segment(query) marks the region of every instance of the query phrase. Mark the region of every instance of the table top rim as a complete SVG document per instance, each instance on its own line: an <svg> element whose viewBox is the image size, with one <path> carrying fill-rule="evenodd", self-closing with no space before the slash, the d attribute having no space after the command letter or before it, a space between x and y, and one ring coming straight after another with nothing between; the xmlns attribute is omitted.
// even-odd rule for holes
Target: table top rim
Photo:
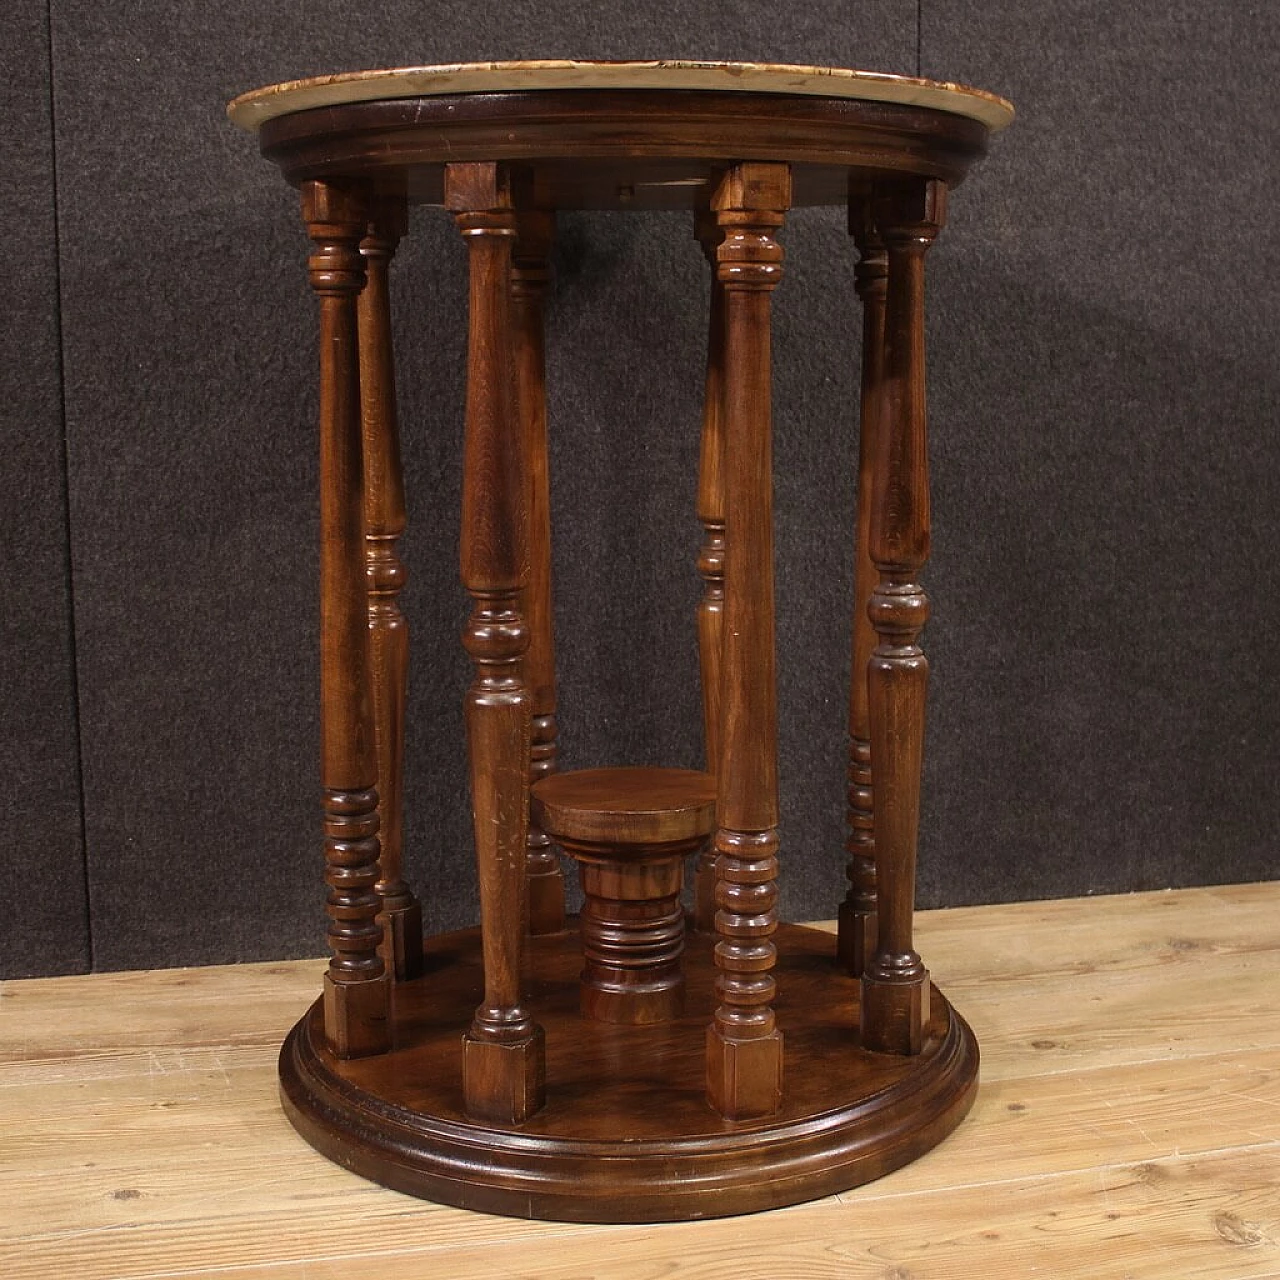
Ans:
<svg viewBox="0 0 1280 1280"><path fill-rule="evenodd" d="M995 94L965 85L887 73L797 64L681 60L609 61L556 59L552 60L470 62L356 71L281 82L241 94L226 107L231 122L253 134L272 118L327 106L466 93L491 93L575 89L649 89L725 91L870 101L925 107L977 120L994 132L1005 128L1015 116L1012 104Z"/></svg>

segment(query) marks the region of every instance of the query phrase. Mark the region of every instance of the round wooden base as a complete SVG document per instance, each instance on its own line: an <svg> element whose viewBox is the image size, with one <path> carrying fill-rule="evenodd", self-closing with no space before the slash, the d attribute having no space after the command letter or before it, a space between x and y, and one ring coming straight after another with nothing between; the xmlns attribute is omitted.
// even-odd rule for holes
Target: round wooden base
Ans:
<svg viewBox="0 0 1280 1280"><path fill-rule="evenodd" d="M827 1195L869 1181L922 1155L955 1128L971 1106L977 1082L978 1047L970 1029L935 989L924 1052L912 1059L864 1052L858 1041L858 983L836 967L832 935L786 924L778 928L778 1023L784 1034L784 1106L766 1121L723 1121L705 1102L705 1035L714 1005L712 938L690 933L685 954L687 1003L681 1019L657 1026L625 1026L585 1020L579 1014L580 939L574 922L569 934L529 939L528 1008L546 1032L547 1103L520 1128L495 1128L466 1118L461 1091L462 1035L483 992L478 930L436 937L426 945L422 977L397 985L393 997L394 1049L383 1056L340 1062L326 1048L319 1001L291 1032L281 1051L280 1074L285 1113L305 1139L330 1159L389 1187L455 1206L518 1217L594 1222L645 1222L707 1218L769 1209Z"/></svg>

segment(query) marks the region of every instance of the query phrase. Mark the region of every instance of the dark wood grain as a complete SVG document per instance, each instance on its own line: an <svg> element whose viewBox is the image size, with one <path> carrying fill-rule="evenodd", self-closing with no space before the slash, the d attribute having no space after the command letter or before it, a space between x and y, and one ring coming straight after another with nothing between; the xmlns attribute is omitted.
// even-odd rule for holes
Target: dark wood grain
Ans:
<svg viewBox="0 0 1280 1280"><path fill-rule="evenodd" d="M928 1017L929 977L911 942L928 663L917 641L929 615L929 600L918 578L931 544L924 355L924 257L945 219L946 189L940 182L916 181L892 185L877 197L875 212L880 234L887 248L886 353L887 404L875 474L870 548L879 577L867 610L879 639L868 668L871 747L876 792L874 824L879 920L877 948L863 972L862 1036L868 1047L900 1054L919 1054Z"/></svg>
<svg viewBox="0 0 1280 1280"><path fill-rule="evenodd" d="M529 999L547 1030L547 1105L522 1125L478 1124L468 1118L459 1082L457 1025L463 1025L484 984L477 931L434 938L428 945L424 978L397 988L397 1048L395 1056L342 1064L325 1049L314 1009L294 1030L281 1053L282 1095L288 1117L312 1145L368 1178L449 1204L514 1216L602 1222L670 1221L758 1211L834 1193L881 1176L935 1146L960 1122L974 1100L978 1052L969 1028L936 993L923 1051L912 1058L866 1052L857 1042L858 983L832 965L830 934L781 924L778 1017L787 1024L788 1082L784 1102L775 1115L751 1121L727 1121L706 1105L701 1084L703 1030L716 1002L714 938L690 933L685 950L686 1004L684 1015L656 1026L587 1022L579 1013L580 941L577 932L530 940Z"/></svg>
<svg viewBox="0 0 1280 1280"><path fill-rule="evenodd" d="M686 845L651 851L642 861L614 858L611 850L598 851L567 841L565 847L579 863L583 900L580 919L584 963L581 978L581 1011L588 1019L637 1025L663 1022L679 1016L684 1007L685 979L681 962L685 938L685 913L679 898L683 887Z"/></svg>
<svg viewBox="0 0 1280 1280"><path fill-rule="evenodd" d="M302 215L313 245L308 274L320 308L320 527L321 765L329 943L333 952L324 985L324 1030L333 1051L342 1058L382 1053L389 1047L388 979L379 948L383 932L377 920L381 902L375 887L379 876L377 761L369 665L364 543L363 474L357 299L366 281L359 245L367 227L367 193L361 184L313 182L302 187Z"/></svg>
<svg viewBox="0 0 1280 1280"><path fill-rule="evenodd" d="M530 783L555 772L557 756L556 688L551 565L551 512L545 378L544 304L551 275L550 258L554 229L554 213L529 209L518 214L511 284L517 365L517 395L528 486L529 575L519 603L530 634L523 668L532 706ZM565 889L562 868L549 837L531 819L527 839L526 873L528 880L530 933L556 933L565 928Z"/></svg>
<svg viewBox="0 0 1280 1280"><path fill-rule="evenodd" d="M403 874L403 757L409 650L408 627L398 601L407 575L397 547L407 525L395 388L388 269L407 222L404 198L385 197L373 204L367 231L360 245L367 277L358 305L360 378L364 461L364 507L370 667L375 720L379 806L380 874L376 889L381 901L379 920L383 933L380 952L394 981L416 976L421 965L422 911Z"/></svg>
<svg viewBox="0 0 1280 1280"><path fill-rule="evenodd" d="M450 162L499 160L519 163L527 176L534 203L543 208L703 208L726 168L743 157L789 163L794 171L793 204L845 204L850 169L868 174L917 173L957 183L986 149L987 129L979 122L937 111L894 104L743 92L614 90L549 90L535 92L453 95L350 104L285 115L266 122L259 133L262 150L296 183L323 173L408 174L410 197L416 202L441 203L443 166Z"/></svg>
<svg viewBox="0 0 1280 1280"><path fill-rule="evenodd" d="M565 837L588 842L612 842L639 847L695 839L713 830L717 786L712 776L700 771L642 766L624 766L571 771L541 781L533 788L533 808L557 839Z"/></svg>
<svg viewBox="0 0 1280 1280"><path fill-rule="evenodd" d="M702 211L695 222L695 233L712 268L697 501L697 513L704 532L697 565L704 585L697 616L705 755L709 771L719 767L722 714L722 668L724 611L725 497L723 418L724 305L723 286L718 277L716 253L723 236L713 211ZM710 841L700 853L695 870L693 925L702 932L712 932L715 927L716 854Z"/></svg>
<svg viewBox="0 0 1280 1280"><path fill-rule="evenodd" d="M508 174L497 164L449 165L445 196L469 250L470 308L460 576L473 601L463 640L476 672L465 701L485 965L485 994L466 1034L463 1079L469 1114L497 1122L518 1123L540 1108L545 1084L542 1031L521 1005L520 974L528 908L525 868L529 810L528 785L531 739L531 703L521 672L529 635L518 605L528 580L527 485L518 411L510 281L516 223Z"/></svg>
<svg viewBox="0 0 1280 1280"><path fill-rule="evenodd" d="M586 1221L662 1220L754 1211L831 1193L882 1174L937 1144L968 1110L977 1078L973 1036L932 987L911 935L927 665L918 642L929 608L919 577L930 547L923 335L923 258L941 223L946 193L985 148L984 126L923 107L715 92L547 91L360 103L279 117L262 128L262 147L303 190L321 318L323 772L332 959L322 998L283 1047L280 1075L289 1118L321 1152L388 1185L469 1208ZM702 526L698 620L707 772L646 768L558 773L543 322L554 209L688 208L713 267L697 514ZM847 203L860 258L855 277L864 315L848 792L850 882L834 956L831 936L779 924L771 445L770 298L782 272L777 231L794 203ZM400 773L407 635L399 608L404 495L399 466L386 271L408 203L444 203L462 231L471 273L460 573L471 602L463 639L475 672L465 700L481 929L426 941L421 977L413 977L415 929L390 930L383 950L399 979L391 993L378 924L412 901L402 875ZM566 922L555 842L578 862L586 903L581 921ZM680 899L685 861L700 851L693 930L687 934ZM379 874L379 782L387 847Z"/></svg>
<svg viewBox="0 0 1280 1280"><path fill-rule="evenodd" d="M848 833L847 841L849 890L839 909L837 951L841 961L852 975L860 976L875 948L877 935L877 902L874 831L874 796L867 672L876 637L867 609L877 575L870 548L874 474L885 407L884 362L884 321L888 258L874 224L871 184L855 184L850 193L849 226L860 256L855 271L855 288L862 305L862 352L850 696L847 789Z"/></svg>
<svg viewBox="0 0 1280 1280"><path fill-rule="evenodd" d="M614 767L571 772L548 777L533 787L532 806L535 818L578 863L584 900L580 921L584 961L580 1006L585 1017L611 1022L638 1024L663 1022L678 1016L683 1008L685 985L681 956L684 948L685 918L680 900L686 856L704 847L714 826L716 782L705 772L647 767Z"/></svg>
<svg viewBox="0 0 1280 1280"><path fill-rule="evenodd" d="M717 249L717 273L724 292L723 422L726 496L725 600L720 759L718 767L716 924L719 1004L707 1033L708 1102L723 1116L736 1119L771 1114L782 1104L782 1038L773 1012L778 849L777 743L773 584L770 327L770 297L781 276L782 248L774 237L790 204L790 173L786 165L747 163L732 167L717 190L712 204L724 237Z"/></svg>

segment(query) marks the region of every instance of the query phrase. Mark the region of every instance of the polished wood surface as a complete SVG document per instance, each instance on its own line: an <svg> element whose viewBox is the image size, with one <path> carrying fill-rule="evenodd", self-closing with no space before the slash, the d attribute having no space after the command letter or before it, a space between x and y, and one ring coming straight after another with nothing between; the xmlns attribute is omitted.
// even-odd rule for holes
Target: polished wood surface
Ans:
<svg viewBox="0 0 1280 1280"><path fill-rule="evenodd" d="M782 1036L773 1011L778 852L777 738L773 579L771 424L771 293L781 279L783 251L775 236L791 203L790 170L784 165L747 163L731 168L712 200L722 238L717 250L717 277L724 294L723 435L725 478L725 597L723 631L720 758L717 765L716 904L717 1009L707 1032L707 1093L710 1104L725 1118L742 1119L777 1112L782 1100Z"/></svg>
<svg viewBox="0 0 1280 1280"><path fill-rule="evenodd" d="M726 1121L707 1105L696 1082L703 1055L703 1028L718 999L712 937L691 934L685 956L687 1012L657 1025L612 1025L581 1018L576 977L580 951L574 934L531 939L527 988L547 1034L546 1106L519 1125L475 1125L458 1089L456 1020L469 1006L483 983L476 930L429 942L423 980L397 987L399 1041L395 1054L343 1064L324 1048L316 1006L291 1034L281 1053L281 1092L291 1121L318 1150L387 1185L481 1211L579 1221L625 1222L693 1219L756 1211L830 1193L876 1177L931 1148L956 1127L973 1102L978 1064L973 1034L938 995L922 1054L912 1059L866 1052L852 1036L858 983L834 969L825 932L781 925L786 995L778 998L796 1078L775 1113L751 1123Z"/></svg>
<svg viewBox="0 0 1280 1280"><path fill-rule="evenodd" d="M1014 115L1011 104L994 94L967 86L883 73L805 65L745 62L536 60L453 64L345 73L287 82L244 94L230 104L227 112L234 123L252 131L279 115L369 100L415 98L429 95L575 89L632 89L728 91L859 99L912 105L972 118L995 130L1008 126Z"/></svg>
<svg viewBox="0 0 1280 1280"><path fill-rule="evenodd" d="M724 236L712 211L701 212L695 223L695 232L711 267L710 303L696 512L704 533L697 562L704 589L698 606L697 623L705 759L709 770L718 768L721 740L725 538L725 486L723 425L724 289L717 272L717 251ZM709 843L695 867L694 927L705 933L715 929L715 851Z"/></svg>
<svg viewBox="0 0 1280 1280"><path fill-rule="evenodd" d="M649 851L643 859L615 856L613 848L590 848L566 839L563 846L579 864L583 901L579 919L583 959L580 981L580 1011L585 1018L604 1022L645 1025L668 1022L682 1014L685 1007L685 913L680 897L684 884L685 855L705 843L705 837L692 842Z"/></svg>
<svg viewBox="0 0 1280 1280"><path fill-rule="evenodd" d="M872 488L870 555L879 576L867 609L879 640L868 665L868 700L872 767L875 790L874 823L878 920L877 947L863 969L862 1032L864 1042L883 1051L908 1054L920 1053L929 1016L930 980L912 937L928 663L917 641L929 615L929 598L917 580L930 548L930 505L924 367L924 258L945 218L946 188L936 182L916 180L891 186L876 197L875 218L887 250L888 283L885 310L885 407Z"/></svg>
<svg viewBox="0 0 1280 1280"><path fill-rule="evenodd" d="M546 778L533 787L532 810L536 821L578 862L584 899L580 920L584 964L581 979L581 1010L584 1016L601 1021L639 1025L671 1021L684 1011L686 983L684 973L685 915L681 900L687 855L705 850L715 825L716 779L698 771L644 767L615 767L566 773Z"/></svg>
<svg viewBox="0 0 1280 1280"><path fill-rule="evenodd" d="M265 122L260 147L304 192L322 320L323 645L329 900L334 957L323 998L293 1032L280 1061L287 1111L300 1133L335 1160L395 1187L499 1212L620 1221L698 1217L777 1206L850 1186L924 1153L960 1122L977 1084L974 1037L930 983L912 934L926 664L917 642L928 608L918 577L928 552L928 492L923 374L923 254L940 224L946 193L985 150L989 127L970 112L925 109L912 98L751 90L748 74L735 89L591 86L462 93L444 76L414 98L370 92L365 76L349 78L338 96ZM559 772L544 321L555 216L560 208L686 209L713 269L696 515L702 526L697 617L706 771L652 767ZM778 923L779 819L772 525L771 295L782 277L781 228L788 209L805 202L849 204L864 315L860 502L850 718L850 881L838 942ZM411 205L444 204L462 233L470 277L460 574L471 605L462 638L474 670L464 701L481 928L418 948L417 908L403 875L401 774L407 657L397 545L406 520L397 431L387 269ZM577 861L585 901L578 921L566 920L560 850ZM692 933L681 901L689 858L695 857ZM566 1083L578 1080L582 1099L557 1130ZM601 1135L596 1111L620 1089L624 1098Z"/></svg>
<svg viewBox="0 0 1280 1280"><path fill-rule="evenodd" d="M707 836L713 828L716 794L714 779L703 771L637 766L579 770L547 778L534 788L534 804L540 818L556 836L587 842L610 842L640 847Z"/></svg>
<svg viewBox="0 0 1280 1280"><path fill-rule="evenodd" d="M379 872L377 761L368 651L363 498L364 474L356 300L366 281L360 246L368 227L368 199L363 187L315 182L302 189L302 214L315 249L308 262L310 282L320 307L321 734L321 764L329 936L333 955L324 984L325 1030L334 1052L345 1058L383 1052L390 1044L387 973L380 953L382 930L377 919L382 904L376 889Z"/></svg>
<svg viewBox="0 0 1280 1280"><path fill-rule="evenodd" d="M388 267L407 225L404 198L386 197L374 204L361 249L367 280L358 300L359 368L362 413L364 506L370 666L375 722L380 853L377 892L381 901L379 920L384 935L379 949L393 981L417 976L421 967L422 910L403 875L403 752L409 652L407 624L398 601L407 576L397 548L407 523L396 403Z"/></svg>
<svg viewBox="0 0 1280 1280"><path fill-rule="evenodd" d="M324 960L5 982L0 988L0 1251L7 1280L158 1280L383 1280L387 1275L482 1280L506 1273L556 1280L806 1276L821 1280L879 1277L1089 1280L1260 1280L1280 1273L1280 1224L1274 1190L1280 1175L1280 942L1280 882L920 913L916 933L940 987L962 1006L983 1045L983 1082L967 1120L929 1156L855 1190L785 1211L666 1227L549 1223L477 1214L397 1194L355 1175L301 1144L277 1104L276 1061L281 1039L315 997Z"/></svg>
<svg viewBox="0 0 1280 1280"><path fill-rule="evenodd" d="M544 306L551 274L550 257L554 232L554 212L529 209L517 216L517 234L512 260L511 291L516 348L517 395L528 488L527 496L529 561L528 580L519 601L530 635L524 659L524 677L531 699L530 784L556 771L557 756L556 687L551 568L551 510L545 376ZM549 837L531 819L527 839L527 862L530 931L535 934L555 933L565 928L565 893L563 873Z"/></svg>
<svg viewBox="0 0 1280 1280"><path fill-rule="evenodd" d="M890 103L770 94L617 89L494 93L367 101L272 118L258 135L262 151L294 183L333 173L401 184L413 204L442 204L444 167L451 163L506 161L519 173L526 207L565 209L704 209L727 169L742 156L788 164L792 170L792 206L847 203L850 175L915 174L958 184L986 149L990 130L974 119Z"/></svg>
<svg viewBox="0 0 1280 1280"><path fill-rule="evenodd" d="M872 184L855 184L850 191L849 229L860 255L855 268L856 289L863 312L854 585L849 716L849 756L847 777L849 890L839 909L838 954L850 973L860 977L875 948L878 928L874 828L874 788L867 672L876 637L867 608L878 576L871 554L871 520L876 466L885 411L884 320L888 260L874 220Z"/></svg>
<svg viewBox="0 0 1280 1280"><path fill-rule="evenodd" d="M542 1030L521 1004L521 960L528 919L527 877L528 782L531 754L531 703L522 672L529 634L518 605L528 581L528 488L516 400L511 270L516 221L508 173L498 164L449 165L445 196L469 250L470 310L460 576L473 601L463 640L476 672L465 702L484 951L484 993L466 1035L463 1076L468 1114L501 1123L521 1122L539 1110L545 1090Z"/></svg>

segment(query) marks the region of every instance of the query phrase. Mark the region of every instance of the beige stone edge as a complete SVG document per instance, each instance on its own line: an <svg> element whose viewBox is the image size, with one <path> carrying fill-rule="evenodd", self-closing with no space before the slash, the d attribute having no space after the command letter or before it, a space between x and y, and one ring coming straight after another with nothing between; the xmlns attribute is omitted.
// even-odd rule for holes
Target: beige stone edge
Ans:
<svg viewBox="0 0 1280 1280"><path fill-rule="evenodd" d="M930 108L979 120L994 132L1004 128L1013 120L1014 107L1000 96L966 86L875 72L796 65L731 62L654 61L603 62L548 60L468 63L356 72L286 82L242 94L226 108L233 123L252 133L273 117L326 106L444 94L582 88L683 89L776 93L877 101Z"/></svg>

